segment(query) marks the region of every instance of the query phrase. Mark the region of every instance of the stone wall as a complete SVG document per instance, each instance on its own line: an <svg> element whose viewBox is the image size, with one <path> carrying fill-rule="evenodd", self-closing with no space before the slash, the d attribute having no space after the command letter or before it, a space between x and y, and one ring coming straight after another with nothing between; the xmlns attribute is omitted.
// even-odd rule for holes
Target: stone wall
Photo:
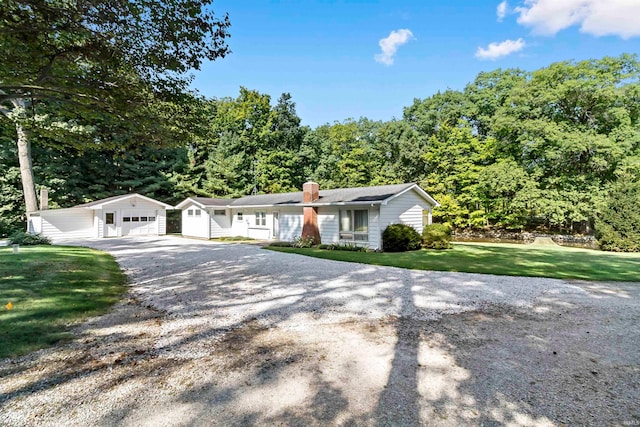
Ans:
<svg viewBox="0 0 640 427"><path fill-rule="evenodd" d="M471 231L467 230L455 231L452 234L452 240L457 241L474 241L499 242L532 243L538 237L546 237L550 238L556 243L560 245L571 246L577 246L591 248L599 248L594 236L588 235L573 235L551 234L528 232L514 232L503 230L493 230L481 231L475 230Z"/></svg>

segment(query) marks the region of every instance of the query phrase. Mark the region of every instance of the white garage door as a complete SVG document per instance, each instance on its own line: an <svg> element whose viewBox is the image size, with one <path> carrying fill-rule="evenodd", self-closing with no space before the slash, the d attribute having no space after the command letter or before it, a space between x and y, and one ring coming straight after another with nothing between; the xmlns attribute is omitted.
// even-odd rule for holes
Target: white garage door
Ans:
<svg viewBox="0 0 640 427"><path fill-rule="evenodd" d="M122 236L133 235L158 235L157 216L155 211L126 211L123 213L122 224Z"/></svg>

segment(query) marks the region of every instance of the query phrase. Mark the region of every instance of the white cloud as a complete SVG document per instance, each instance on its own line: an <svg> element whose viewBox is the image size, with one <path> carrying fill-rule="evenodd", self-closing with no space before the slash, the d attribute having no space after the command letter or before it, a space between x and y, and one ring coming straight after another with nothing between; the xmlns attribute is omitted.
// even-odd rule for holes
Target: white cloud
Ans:
<svg viewBox="0 0 640 427"><path fill-rule="evenodd" d="M562 30L575 25L580 25L580 31L596 36L613 35L625 38L640 36L640 1L636 0L524 0L523 5L514 9L519 15L517 22L523 25L531 27L534 33L545 35L553 35Z"/></svg>
<svg viewBox="0 0 640 427"><path fill-rule="evenodd" d="M508 4L506 0L504 0L497 6L496 11L498 21L500 22L503 20L507 13L508 9Z"/></svg>
<svg viewBox="0 0 640 427"><path fill-rule="evenodd" d="M413 35L411 31L407 29L399 29L391 32L388 37L379 40L379 45L381 49L381 53L375 55L374 57L375 61L387 65L392 65L394 61L394 55L396 54L398 47L405 44L413 38Z"/></svg>
<svg viewBox="0 0 640 427"><path fill-rule="evenodd" d="M494 60L496 59L513 53L519 51L525 47L525 43L523 39L520 38L516 40L506 40L500 43L490 43L486 49L481 47L478 48L475 55L477 58Z"/></svg>

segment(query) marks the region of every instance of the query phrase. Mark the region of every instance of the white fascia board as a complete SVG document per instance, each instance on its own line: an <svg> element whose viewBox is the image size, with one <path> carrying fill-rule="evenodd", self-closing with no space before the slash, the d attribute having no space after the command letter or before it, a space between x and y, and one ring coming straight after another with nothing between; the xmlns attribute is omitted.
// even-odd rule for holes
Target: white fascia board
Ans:
<svg viewBox="0 0 640 427"><path fill-rule="evenodd" d="M173 206L139 194L135 193L133 194L123 195L123 196L113 200L107 201L107 202L92 206L89 207L89 209L99 210L104 208L103 207L113 203L115 203L127 200L131 198L138 197L152 203L158 204L170 210L174 209Z"/></svg>
<svg viewBox="0 0 640 427"><path fill-rule="evenodd" d="M178 210L182 209L190 204L193 204L203 209L206 209L205 205L191 198L186 199L175 206L171 209Z"/></svg>
<svg viewBox="0 0 640 427"><path fill-rule="evenodd" d="M415 190L421 197L429 202L433 207L440 206L440 204L427 193L417 184L413 184L413 185L409 187L404 190L393 195L383 201L382 204L386 205L390 201L399 196L402 195L411 190Z"/></svg>

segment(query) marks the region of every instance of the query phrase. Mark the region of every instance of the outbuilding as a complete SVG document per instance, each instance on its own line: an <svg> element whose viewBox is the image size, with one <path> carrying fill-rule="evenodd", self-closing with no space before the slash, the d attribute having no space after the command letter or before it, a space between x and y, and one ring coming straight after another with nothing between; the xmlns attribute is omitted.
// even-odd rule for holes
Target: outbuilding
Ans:
<svg viewBox="0 0 640 427"><path fill-rule="evenodd" d="M55 209L43 209L28 214L28 228L29 232L42 234L53 239L74 238L91 238L114 237L141 235L166 235L166 209L173 209L170 205L139 194L133 193L94 201L69 208Z"/></svg>

